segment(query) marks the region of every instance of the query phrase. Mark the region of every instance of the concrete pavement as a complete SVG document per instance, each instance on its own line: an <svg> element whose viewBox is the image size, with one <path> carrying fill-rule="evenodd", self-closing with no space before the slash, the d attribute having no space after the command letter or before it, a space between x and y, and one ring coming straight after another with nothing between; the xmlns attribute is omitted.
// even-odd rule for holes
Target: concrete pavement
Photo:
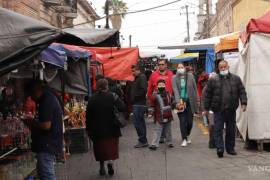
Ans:
<svg viewBox="0 0 270 180"><path fill-rule="evenodd" d="M136 143L137 137L135 130L132 124L131 124L123 129L123 136L120 140L120 159L115 162L115 168L116 172L114 177L104 176L106 177L101 177L98 175L99 163L94 160L92 151L82 154L72 155L66 165L66 170L69 180L103 180L107 179L118 180L195 180L234 180L269 180L270 176L270 154L266 152L260 153L256 151L248 151L243 148L244 146L243 142L239 139L237 139L236 145L237 156L230 156L225 153L225 157L222 159L218 159L216 155L216 150L208 150L208 140L207 133L200 120L195 120L194 127L192 134L192 144L189 146L184 148L180 146L180 139L179 122L176 117L172 127L173 131L173 141L176 148L168 149L163 143L157 151L151 151L147 148L139 149L134 149L133 146ZM150 142L152 138L153 122L148 120L147 122L148 134L148 141Z"/></svg>

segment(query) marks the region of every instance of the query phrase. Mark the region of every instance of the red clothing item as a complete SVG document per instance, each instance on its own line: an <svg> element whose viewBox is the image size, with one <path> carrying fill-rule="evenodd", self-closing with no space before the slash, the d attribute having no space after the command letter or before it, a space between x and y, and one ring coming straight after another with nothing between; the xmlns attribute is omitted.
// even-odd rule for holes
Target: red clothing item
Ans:
<svg viewBox="0 0 270 180"><path fill-rule="evenodd" d="M24 109L26 112L30 112L34 114L36 111L36 104L32 99L31 97L27 97L27 98L24 105Z"/></svg>
<svg viewBox="0 0 270 180"><path fill-rule="evenodd" d="M172 82L173 72L169 70L166 70L164 74L160 74L160 72L158 71L153 72L150 77L148 82L148 86L147 97L150 98L151 98L151 97L153 93L153 92L157 90L157 84L158 80L163 79L165 80L166 84L166 92L167 90L170 94L171 96L173 93Z"/></svg>
<svg viewBox="0 0 270 180"><path fill-rule="evenodd" d="M210 76L206 73L207 74L201 75L199 76L197 86L199 98L200 97L202 96L202 90L203 88L201 83L203 82L201 81L207 81L209 77Z"/></svg>

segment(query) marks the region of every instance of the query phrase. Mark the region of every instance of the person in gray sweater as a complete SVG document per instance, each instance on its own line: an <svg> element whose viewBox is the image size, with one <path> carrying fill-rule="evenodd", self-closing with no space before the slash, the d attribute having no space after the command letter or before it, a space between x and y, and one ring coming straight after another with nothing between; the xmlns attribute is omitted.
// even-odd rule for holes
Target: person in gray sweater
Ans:
<svg viewBox="0 0 270 180"><path fill-rule="evenodd" d="M183 64L179 64L177 68L177 72L175 76L173 77L172 82L176 107L178 111L178 115L180 122L180 127L182 139L182 146L184 147L191 143L190 136L193 125L193 118L194 114L198 113L198 96L196 83L193 74L190 72L186 72L185 68Z"/></svg>

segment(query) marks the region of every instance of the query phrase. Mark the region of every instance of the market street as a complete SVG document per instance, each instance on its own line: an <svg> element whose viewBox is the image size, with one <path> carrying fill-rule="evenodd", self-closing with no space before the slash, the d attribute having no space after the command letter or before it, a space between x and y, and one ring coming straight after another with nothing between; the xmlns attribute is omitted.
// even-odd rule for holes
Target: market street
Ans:
<svg viewBox="0 0 270 180"><path fill-rule="evenodd" d="M261 153L254 151L254 152L245 150L243 142L239 139L236 140L236 150L239 154L236 156L230 156L225 153L225 157L222 159L217 158L216 154L216 150L209 150L207 146L208 138L201 122L196 121L192 134L192 144L188 147L184 148L180 146L179 123L177 117L173 124L173 141L176 147L172 149L167 149L166 145L161 145L157 151L153 152L147 148L141 149L134 149L133 146L136 141L136 133L132 124L123 129L123 136L120 140L120 158L115 164L116 173L114 177L105 176L101 178L98 174L99 163L95 161L92 151L85 154L72 155L67 164L66 168L69 180L95 180L104 179L127 180L193 180L197 179L204 180L230 180L234 179L241 180L268 180L270 175L270 158L269 153L265 152ZM153 126L153 122L148 121L148 139L151 140Z"/></svg>

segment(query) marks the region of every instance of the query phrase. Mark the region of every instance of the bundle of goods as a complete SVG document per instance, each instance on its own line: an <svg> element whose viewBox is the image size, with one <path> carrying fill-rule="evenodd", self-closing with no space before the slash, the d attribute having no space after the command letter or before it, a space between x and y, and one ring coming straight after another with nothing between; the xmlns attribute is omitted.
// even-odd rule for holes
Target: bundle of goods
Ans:
<svg viewBox="0 0 270 180"><path fill-rule="evenodd" d="M85 114L86 109L86 105L82 102L76 102L75 100L68 103L66 104L65 109L65 116L69 117L68 118L68 124L69 128L81 128L86 126L86 112Z"/></svg>

